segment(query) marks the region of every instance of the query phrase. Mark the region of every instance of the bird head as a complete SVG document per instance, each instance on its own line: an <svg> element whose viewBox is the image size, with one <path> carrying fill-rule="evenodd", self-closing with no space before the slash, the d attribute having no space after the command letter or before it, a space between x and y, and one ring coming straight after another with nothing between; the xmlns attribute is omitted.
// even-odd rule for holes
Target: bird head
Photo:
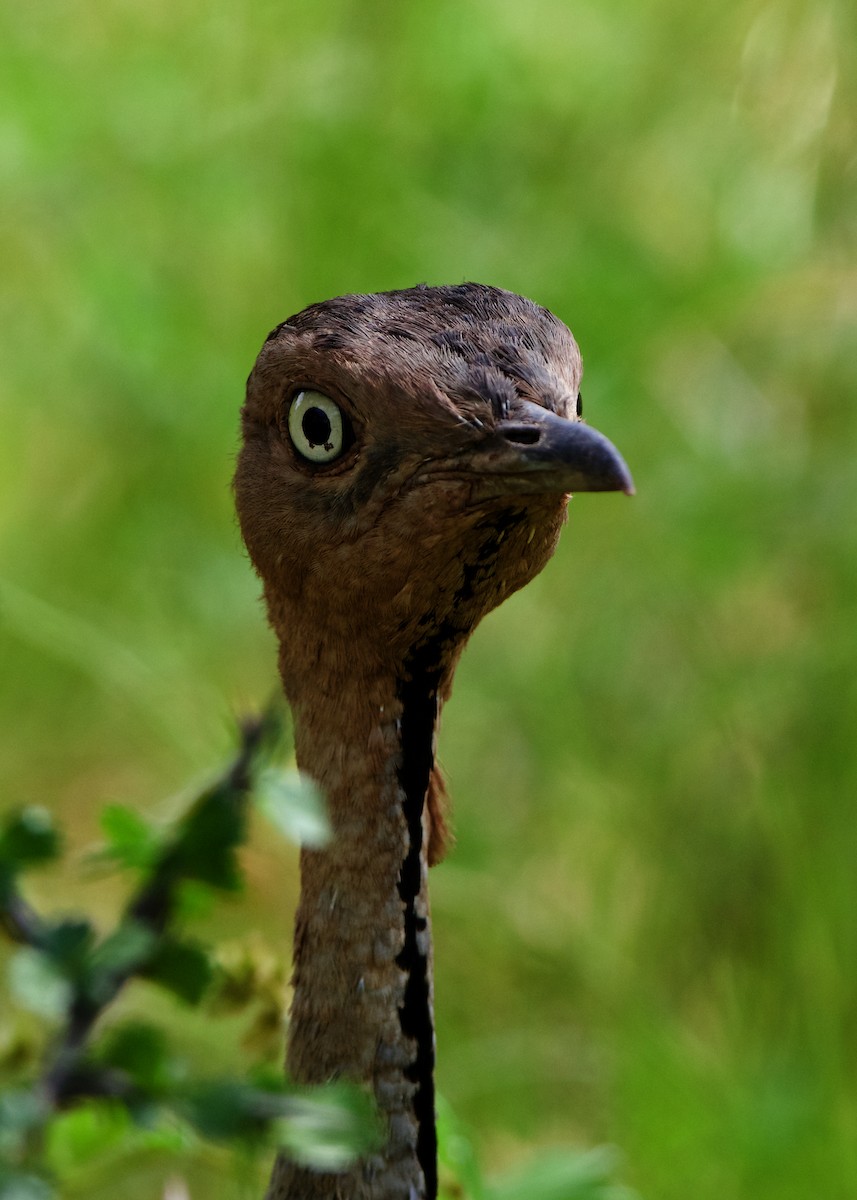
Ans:
<svg viewBox="0 0 857 1200"><path fill-rule="evenodd" d="M238 512L245 543L264 584L270 617L281 641L281 667L288 694L298 690L307 665L327 659L357 665L365 659L399 673L417 650L451 666L478 620L542 569L555 548L570 492L633 489L628 469L610 442L582 421L580 394L581 358L571 333L550 311L516 295L488 286L466 284L341 297L311 306L277 327L269 336L250 375L242 417L244 438L235 480Z"/></svg>

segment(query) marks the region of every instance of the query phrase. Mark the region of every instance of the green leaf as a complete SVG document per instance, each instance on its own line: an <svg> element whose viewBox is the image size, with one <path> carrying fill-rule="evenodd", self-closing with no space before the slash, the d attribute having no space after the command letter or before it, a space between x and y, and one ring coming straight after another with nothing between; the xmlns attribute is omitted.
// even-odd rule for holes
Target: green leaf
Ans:
<svg viewBox="0 0 857 1200"><path fill-rule="evenodd" d="M43 1125L49 1114L43 1099L33 1091L25 1090L10 1090L0 1094L0 1154L5 1157L12 1157L20 1152L29 1134Z"/></svg>
<svg viewBox="0 0 857 1200"><path fill-rule="evenodd" d="M148 869L155 863L161 850L161 835L135 811L122 805L115 804L106 807L101 813L100 824L107 842L107 854L123 867Z"/></svg>
<svg viewBox="0 0 857 1200"><path fill-rule="evenodd" d="M26 947L17 951L9 961L8 970L9 983L12 994L21 1005L37 1015L49 1019L61 1019L66 1013L72 997L72 986L56 963L43 953L30 947Z"/></svg>
<svg viewBox="0 0 857 1200"><path fill-rule="evenodd" d="M298 844L314 848L322 847L330 841L331 831L323 795L311 778L293 769L270 768L260 773L255 793L257 806L282 834Z"/></svg>
<svg viewBox="0 0 857 1200"><path fill-rule="evenodd" d="M254 1140L264 1137L271 1121L278 1114L281 1097L273 1097L273 1104L266 1104L266 1094L242 1082L231 1080L197 1083L185 1088L177 1101L178 1111L205 1137L213 1141Z"/></svg>
<svg viewBox="0 0 857 1200"><path fill-rule="evenodd" d="M81 977L85 973L95 941L95 932L90 922L84 918L76 918L59 921L46 927L40 943L40 949L61 971L65 976L72 979Z"/></svg>
<svg viewBox="0 0 857 1200"><path fill-rule="evenodd" d="M87 1102L54 1117L49 1126L46 1139L46 1156L49 1164L60 1178L65 1178L74 1170L115 1151L133 1129L132 1119L123 1105L113 1102L100 1100Z"/></svg>
<svg viewBox="0 0 857 1200"><path fill-rule="evenodd" d="M32 1174L8 1170L0 1164L0 1200L55 1200L57 1193L46 1180Z"/></svg>
<svg viewBox="0 0 857 1200"><path fill-rule="evenodd" d="M216 785L199 799L181 823L178 838L167 855L179 873L223 890L237 890L242 882L234 849L246 839L246 808L243 794L225 782Z"/></svg>
<svg viewBox="0 0 857 1200"><path fill-rule="evenodd" d="M344 1169L358 1157L377 1145L378 1129L374 1108L370 1098L356 1088L345 1085L332 1085L288 1097L288 1114L276 1125L277 1142L285 1152L296 1161L320 1170L335 1171Z"/></svg>
<svg viewBox="0 0 857 1200"><path fill-rule="evenodd" d="M199 1146L198 1136L187 1124L177 1121L170 1115L169 1122L163 1121L155 1125L138 1126L134 1134L133 1139L129 1138L128 1152L145 1151L162 1157L187 1155L188 1151Z"/></svg>
<svg viewBox="0 0 857 1200"><path fill-rule="evenodd" d="M16 872L50 860L58 856L61 846L60 838L48 809L32 804L8 818L0 834L0 861Z"/></svg>
<svg viewBox="0 0 857 1200"><path fill-rule="evenodd" d="M159 936L141 922L128 918L94 950L90 959L90 976L94 982L100 974L103 978L106 990L103 994L95 982L91 985L99 1002L110 998L115 977L127 975L141 970L150 961Z"/></svg>
<svg viewBox="0 0 857 1200"><path fill-rule="evenodd" d="M147 978L170 990L188 1004L195 1005L200 1001L212 978L212 966L206 951L201 944L167 936L160 939L154 953L142 974Z"/></svg>
<svg viewBox="0 0 857 1200"><path fill-rule="evenodd" d="M215 903L215 895L210 885L194 879L183 879L177 885L175 895L174 915L177 923L203 919L210 915Z"/></svg>
<svg viewBox="0 0 857 1200"><path fill-rule="evenodd" d="M439 1169L441 1180L441 1193L445 1181L449 1179L453 1195L466 1196L468 1200L484 1200L484 1184L474 1148L448 1103L438 1094L436 1101Z"/></svg>
<svg viewBox="0 0 857 1200"><path fill-rule="evenodd" d="M126 1074L142 1092L155 1096L173 1083L175 1072L173 1061L169 1055L164 1034L160 1028L144 1022L130 1021L110 1029L98 1051L98 1062Z"/></svg>
<svg viewBox="0 0 857 1200"><path fill-rule="evenodd" d="M268 1089L230 1080L194 1084L184 1089L176 1102L177 1110L206 1138L217 1141L264 1142L273 1141L298 1161L325 1170L340 1170L378 1143L373 1101L358 1089L347 1085L337 1085L305 1091L292 1090L285 1086Z"/></svg>

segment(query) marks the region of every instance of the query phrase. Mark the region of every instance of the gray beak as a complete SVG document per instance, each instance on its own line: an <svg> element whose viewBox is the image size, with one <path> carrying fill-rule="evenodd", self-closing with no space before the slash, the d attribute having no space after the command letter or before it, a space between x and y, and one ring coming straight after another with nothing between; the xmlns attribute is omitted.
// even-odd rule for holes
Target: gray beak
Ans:
<svg viewBox="0 0 857 1200"><path fill-rule="evenodd" d="M599 491L621 491L628 495L634 495L633 481L623 458L608 439L586 424L564 418L537 404L526 401L519 409L515 419L500 422L495 427L491 441L480 456L486 477L499 486L498 490L521 493Z"/></svg>

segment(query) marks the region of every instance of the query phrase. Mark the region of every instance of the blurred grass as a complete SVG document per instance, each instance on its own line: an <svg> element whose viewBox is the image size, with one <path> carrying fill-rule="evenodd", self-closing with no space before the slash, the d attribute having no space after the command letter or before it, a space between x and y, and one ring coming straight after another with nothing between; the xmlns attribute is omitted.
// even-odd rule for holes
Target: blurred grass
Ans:
<svg viewBox="0 0 857 1200"><path fill-rule="evenodd" d="M3 802L50 801L86 846L102 803L168 795L228 752L232 714L266 698L274 682L273 651L234 524L229 484L243 382L266 330L310 301L341 292L476 278L518 290L552 307L572 326L585 352L585 414L621 446L637 478L638 499L576 498L558 558L538 581L486 621L464 660L440 745L455 796L458 849L434 877L440 1089L479 1138L488 1171L525 1158L532 1142L618 1143L626 1155L625 1179L650 1199L850 1197L857 1193L857 896L855 864L855 395L857 391L857 169L854 160L857 22L850 4L812 0L706 6L578 0L288 5L117 0L74 6L47 1L0 10L0 339L0 702ZM258 840L248 853L253 891L241 920L287 942L295 887L294 856Z"/></svg>

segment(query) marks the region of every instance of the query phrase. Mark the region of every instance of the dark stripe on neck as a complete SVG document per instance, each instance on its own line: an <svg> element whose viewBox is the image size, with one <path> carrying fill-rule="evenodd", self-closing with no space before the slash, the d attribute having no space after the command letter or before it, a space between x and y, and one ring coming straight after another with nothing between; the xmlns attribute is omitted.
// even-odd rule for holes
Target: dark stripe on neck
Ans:
<svg viewBox="0 0 857 1200"><path fill-rule="evenodd" d="M404 944L396 962L406 974L404 998L399 1014L403 1035L415 1041L415 1057L404 1073L416 1086L413 1102L417 1131L417 1155L425 1180L425 1200L435 1200L437 1193L437 1147L434 1086L434 1035L431 1000L431 974L428 922L416 909L422 880L423 810L433 762L433 742L437 713L438 672L428 667L427 657L417 653L407 665L408 679L400 682L399 695L403 708L401 722L401 764L398 775L403 795L403 808L409 835L409 847L401 868L398 888L404 907Z"/></svg>
<svg viewBox="0 0 857 1200"><path fill-rule="evenodd" d="M467 604L494 570L501 537L525 519L524 509L512 508L486 517L480 526L484 536L473 561L462 563L462 578L454 597L453 616L439 623L431 613L422 624L429 631L426 640L413 649L405 663L397 691L402 705L401 730L401 765L398 772L410 844L401 866L398 888L404 907L404 946L396 961L406 975L404 1000L399 1012L402 1033L416 1043L415 1057L404 1073L416 1086L413 1102L417 1131L417 1156L426 1182L425 1200L436 1200L438 1187L434 1073L435 1052L431 994L430 948L427 921L416 911L422 876L423 813L433 761L434 735L438 712L438 687L443 671L442 664L454 662L453 649L463 643L478 615Z"/></svg>

